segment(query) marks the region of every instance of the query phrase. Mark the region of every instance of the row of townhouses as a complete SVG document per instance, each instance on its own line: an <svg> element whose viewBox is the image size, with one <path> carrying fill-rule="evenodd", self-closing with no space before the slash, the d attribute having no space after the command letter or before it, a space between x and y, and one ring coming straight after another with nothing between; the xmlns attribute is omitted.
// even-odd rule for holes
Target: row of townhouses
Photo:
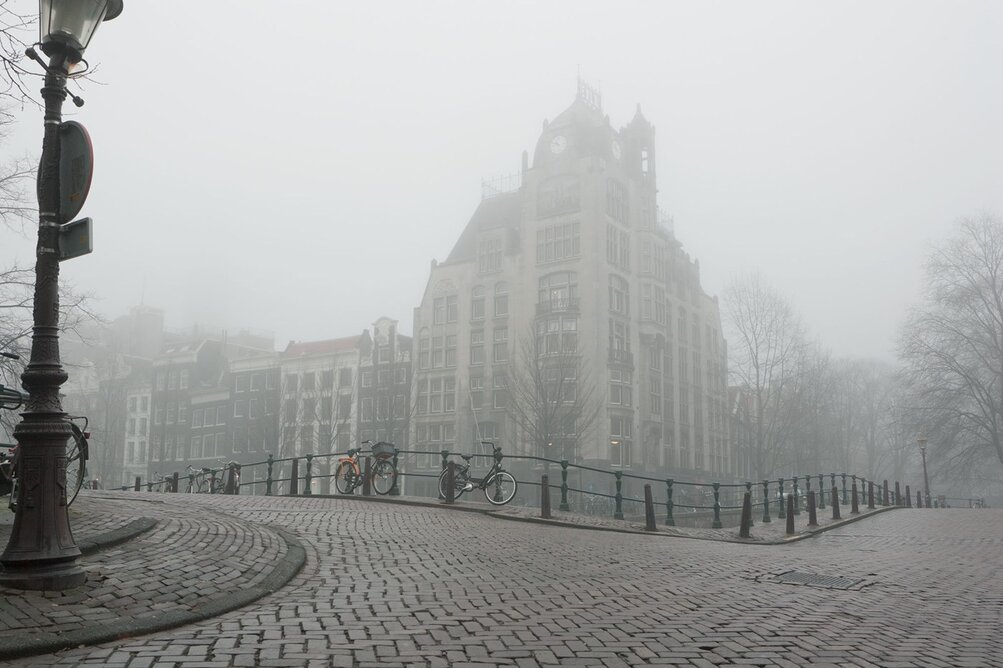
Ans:
<svg viewBox="0 0 1003 668"><path fill-rule="evenodd" d="M689 257L657 203L655 129L638 109L630 123L616 130L603 112L598 92L581 82L573 104L544 126L531 157L524 151L520 176L505 188L486 184L482 200L444 261L433 263L421 302L413 313L413 338L400 334L396 320L381 318L361 334L322 341L292 342L278 352L267 337L163 333L162 313L140 308L119 324L119 351L104 355L105 376L84 374L66 389L70 410L104 415L94 423L109 461L99 469L107 486L225 461L243 462L345 451L360 440L389 441L411 452L400 465L414 474L412 492L430 494L443 449L469 451L485 441L503 444L505 452L682 479L747 476L746 437L733 418L743 410L741 397L727 388L727 353L717 300L701 288L699 263ZM327 458L316 458L314 474L330 471ZM115 420L106 409L121 405ZM120 342L140 338L141 347Z"/></svg>

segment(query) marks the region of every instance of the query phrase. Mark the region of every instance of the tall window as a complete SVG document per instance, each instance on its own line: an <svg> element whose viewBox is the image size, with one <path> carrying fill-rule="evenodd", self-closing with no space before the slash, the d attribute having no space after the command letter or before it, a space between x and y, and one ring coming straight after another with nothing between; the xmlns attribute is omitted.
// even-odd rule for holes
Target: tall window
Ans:
<svg viewBox="0 0 1003 668"><path fill-rule="evenodd" d="M445 335L445 366L448 368L456 367L457 363L456 348L457 350L457 335Z"/></svg>
<svg viewBox="0 0 1003 668"><path fill-rule="evenodd" d="M495 285L494 304L494 317L500 317L508 316L509 311L508 286L506 282L500 282Z"/></svg>
<svg viewBox="0 0 1003 668"><path fill-rule="evenodd" d="M632 434L632 421L630 417L617 415L610 415L610 465L618 467L626 467L630 466L631 459L630 455Z"/></svg>
<svg viewBox="0 0 1003 668"><path fill-rule="evenodd" d="M423 328L419 334L419 367L422 369L426 369L430 368L431 352L431 341L428 328ZM348 370L350 375L351 370Z"/></svg>
<svg viewBox="0 0 1003 668"><path fill-rule="evenodd" d="M482 320L485 316L485 288L482 286L476 286L472 289L471 298L471 320Z"/></svg>
<svg viewBox="0 0 1003 668"><path fill-rule="evenodd" d="M485 362L484 339L484 329L478 329L470 331L470 365L481 365Z"/></svg>
<svg viewBox="0 0 1003 668"><path fill-rule="evenodd" d="M630 371L617 369L609 369L609 402L614 405L628 406L632 406L632 375Z"/></svg>
<svg viewBox="0 0 1003 668"><path fill-rule="evenodd" d="M482 408L483 403L484 380L483 376L471 376L469 379L469 387L471 408L475 410Z"/></svg>
<svg viewBox="0 0 1003 668"><path fill-rule="evenodd" d="M613 224L607 224L607 261L612 265L626 271L630 269L630 235Z"/></svg>
<svg viewBox="0 0 1003 668"><path fill-rule="evenodd" d="M628 200L626 188L622 183L612 178L608 178L607 184L606 212L613 219L623 224L628 224Z"/></svg>
<svg viewBox="0 0 1003 668"><path fill-rule="evenodd" d="M493 362L497 363L508 361L508 331L506 327L494 327L493 346Z"/></svg>
<svg viewBox="0 0 1003 668"><path fill-rule="evenodd" d="M537 230L537 264L541 264L580 257L580 224L576 222L551 224Z"/></svg>
<svg viewBox="0 0 1003 668"><path fill-rule="evenodd" d="M455 295L446 296L446 322L450 323L458 321L458 297Z"/></svg>
<svg viewBox="0 0 1003 668"><path fill-rule="evenodd" d="M502 240L497 237L481 239L478 250L478 263L479 273L483 274L497 272L501 270L502 251Z"/></svg>
<svg viewBox="0 0 1003 668"><path fill-rule="evenodd" d="M629 314L629 285L626 280L619 276L611 274L609 277L609 307L611 311L625 316Z"/></svg>

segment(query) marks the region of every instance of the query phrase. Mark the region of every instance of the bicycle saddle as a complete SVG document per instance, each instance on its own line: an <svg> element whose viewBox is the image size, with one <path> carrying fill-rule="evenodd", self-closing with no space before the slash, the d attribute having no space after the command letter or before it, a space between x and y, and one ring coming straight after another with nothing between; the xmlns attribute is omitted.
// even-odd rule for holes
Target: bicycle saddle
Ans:
<svg viewBox="0 0 1003 668"><path fill-rule="evenodd" d="M462 454L460 455L462 459L468 462L471 460L474 455L473 454L469 454L465 455Z"/></svg>

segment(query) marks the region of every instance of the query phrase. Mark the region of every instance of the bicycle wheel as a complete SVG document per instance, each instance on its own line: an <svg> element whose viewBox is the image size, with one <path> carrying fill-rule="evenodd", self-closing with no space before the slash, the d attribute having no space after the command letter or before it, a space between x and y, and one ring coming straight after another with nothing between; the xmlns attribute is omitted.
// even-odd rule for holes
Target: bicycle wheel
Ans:
<svg viewBox="0 0 1003 668"><path fill-rule="evenodd" d="M501 471L494 476L485 486L484 490L487 500L494 505L503 505L511 501L515 496L517 489L517 482L513 476L507 472Z"/></svg>
<svg viewBox="0 0 1003 668"><path fill-rule="evenodd" d="M86 471L87 442L81 430L71 422L72 437L67 441L66 460L66 492L67 506L72 504L82 486Z"/></svg>
<svg viewBox="0 0 1003 668"><path fill-rule="evenodd" d="M458 500L462 494L466 491L467 478L466 471L462 469L456 469L454 475L454 500ZM446 481L448 469L444 469L440 474L438 482L438 487L441 498L443 499L447 498L446 492L447 490Z"/></svg>
<svg viewBox="0 0 1003 668"><path fill-rule="evenodd" d="M335 476L335 486L338 492L342 494L349 494L355 489L355 469L350 461L341 461L336 469Z"/></svg>
<svg viewBox="0 0 1003 668"><path fill-rule="evenodd" d="M397 473L391 461L387 459L379 459L373 467L371 472L373 489L380 495L385 495L389 493L393 487L395 483Z"/></svg>

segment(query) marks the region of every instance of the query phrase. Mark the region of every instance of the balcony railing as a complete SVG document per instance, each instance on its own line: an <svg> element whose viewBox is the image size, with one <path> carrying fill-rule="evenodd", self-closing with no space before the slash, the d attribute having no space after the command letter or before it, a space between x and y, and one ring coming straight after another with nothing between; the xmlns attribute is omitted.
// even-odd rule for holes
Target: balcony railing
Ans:
<svg viewBox="0 0 1003 668"><path fill-rule="evenodd" d="M633 366L633 354L628 350L617 348L609 348L609 361L615 363Z"/></svg>
<svg viewBox="0 0 1003 668"><path fill-rule="evenodd" d="M565 298L563 299L557 299L538 303L536 311L538 316L556 313L577 313L579 310L579 298Z"/></svg>

